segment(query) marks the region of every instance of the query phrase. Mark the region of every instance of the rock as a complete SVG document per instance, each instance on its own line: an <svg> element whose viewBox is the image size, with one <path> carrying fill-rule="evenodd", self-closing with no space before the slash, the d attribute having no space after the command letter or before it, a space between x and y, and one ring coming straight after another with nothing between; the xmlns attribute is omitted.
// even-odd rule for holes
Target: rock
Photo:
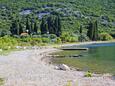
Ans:
<svg viewBox="0 0 115 86"><path fill-rule="evenodd" d="M67 65L63 64L61 64L60 66L59 64L59 69L62 70L70 70L70 69Z"/></svg>
<svg viewBox="0 0 115 86"><path fill-rule="evenodd" d="M23 49L27 49L27 47L23 47Z"/></svg>
<svg viewBox="0 0 115 86"><path fill-rule="evenodd" d="M21 46L16 46L16 49L21 49Z"/></svg>
<svg viewBox="0 0 115 86"><path fill-rule="evenodd" d="M55 66L54 69L59 70L61 69L57 66Z"/></svg>
<svg viewBox="0 0 115 86"><path fill-rule="evenodd" d="M111 77L112 75L108 73L104 74L103 73L103 77Z"/></svg>

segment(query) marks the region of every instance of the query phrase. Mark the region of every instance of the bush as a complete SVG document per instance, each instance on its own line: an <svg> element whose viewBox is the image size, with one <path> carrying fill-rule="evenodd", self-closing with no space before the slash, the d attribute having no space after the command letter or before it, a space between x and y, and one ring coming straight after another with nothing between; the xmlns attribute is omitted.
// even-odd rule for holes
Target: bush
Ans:
<svg viewBox="0 0 115 86"><path fill-rule="evenodd" d="M80 35L79 34L78 40L81 42L85 41L89 41L90 40L88 36L84 34Z"/></svg>
<svg viewBox="0 0 115 86"><path fill-rule="evenodd" d="M25 38L21 38L20 41L23 42L30 42L32 39L29 37Z"/></svg>
<svg viewBox="0 0 115 86"><path fill-rule="evenodd" d="M40 38L32 38L32 40L37 42L38 43L42 43L42 39Z"/></svg>
<svg viewBox="0 0 115 86"><path fill-rule="evenodd" d="M73 35L73 33L63 33L60 38L61 38L62 42L77 42L78 41L78 37Z"/></svg>
<svg viewBox="0 0 115 86"><path fill-rule="evenodd" d="M41 43L42 43L42 39L40 38L31 38L30 43L32 46L37 45Z"/></svg>
<svg viewBox="0 0 115 86"><path fill-rule="evenodd" d="M11 35L10 31L6 30L2 30L1 32L0 30L0 36L2 37L6 35Z"/></svg>
<svg viewBox="0 0 115 86"><path fill-rule="evenodd" d="M55 39L57 36L54 34L50 34L50 39Z"/></svg>
<svg viewBox="0 0 115 86"><path fill-rule="evenodd" d="M50 39L48 38L42 38L42 42L45 43L50 43Z"/></svg>
<svg viewBox="0 0 115 86"><path fill-rule="evenodd" d="M11 48L15 48L13 47L19 44L18 43L17 39L11 37L3 36L5 37L1 37L0 40L0 48L4 50L7 50Z"/></svg>
<svg viewBox="0 0 115 86"><path fill-rule="evenodd" d="M87 73L83 76L88 77L92 77L92 73L90 71L86 72Z"/></svg>
<svg viewBox="0 0 115 86"><path fill-rule="evenodd" d="M58 43L62 43L61 38L57 37L55 43L60 44Z"/></svg>
<svg viewBox="0 0 115 86"><path fill-rule="evenodd" d="M42 36L43 38L47 38L51 35L49 34L43 34Z"/></svg>
<svg viewBox="0 0 115 86"><path fill-rule="evenodd" d="M101 33L99 36L99 40L105 41L112 40L113 39L111 35L107 33Z"/></svg>
<svg viewBox="0 0 115 86"><path fill-rule="evenodd" d="M78 40L78 38L76 37L69 37L65 40L68 42L77 42Z"/></svg>
<svg viewBox="0 0 115 86"><path fill-rule="evenodd" d="M0 86L3 86L4 82L3 78L0 78Z"/></svg>
<svg viewBox="0 0 115 86"><path fill-rule="evenodd" d="M114 39L115 37L115 32L111 32L110 34Z"/></svg>

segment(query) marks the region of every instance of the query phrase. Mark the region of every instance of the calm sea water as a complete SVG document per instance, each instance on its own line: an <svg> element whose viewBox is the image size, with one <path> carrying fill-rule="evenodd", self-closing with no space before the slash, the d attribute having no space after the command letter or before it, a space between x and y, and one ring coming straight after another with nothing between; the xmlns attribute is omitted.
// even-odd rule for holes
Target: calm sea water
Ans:
<svg viewBox="0 0 115 86"><path fill-rule="evenodd" d="M67 64L71 66L73 66L77 68L81 68L80 69L85 71L89 70L93 72L100 73L110 73L115 74L115 43L103 43L99 44L94 44L79 46L80 47L85 47L90 49L87 51L63 51L55 53L56 54L61 55L65 55L65 57L63 58L56 58L53 60L57 63L63 63ZM67 56L72 56L70 55L82 55L79 57L69 57ZM79 47L77 46L70 46L73 47Z"/></svg>

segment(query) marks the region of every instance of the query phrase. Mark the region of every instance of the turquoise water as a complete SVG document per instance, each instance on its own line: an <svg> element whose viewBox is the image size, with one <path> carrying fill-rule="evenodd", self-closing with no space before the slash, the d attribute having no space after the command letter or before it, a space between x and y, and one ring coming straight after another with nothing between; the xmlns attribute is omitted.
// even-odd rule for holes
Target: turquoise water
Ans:
<svg viewBox="0 0 115 86"><path fill-rule="evenodd" d="M80 69L85 71L89 70L93 72L100 73L110 73L115 74L115 43L103 43L99 44L94 44L79 46L80 47L85 47L90 49L87 51L76 51L78 50L72 51L63 51L55 53L56 54L61 55L65 55L65 57L61 58L56 58L55 57L54 62L59 63L64 63L77 68L81 68ZM71 56L70 55L80 55L80 57L73 57L73 58L71 57L71 58L67 56ZM77 46L70 46L73 47L79 47Z"/></svg>

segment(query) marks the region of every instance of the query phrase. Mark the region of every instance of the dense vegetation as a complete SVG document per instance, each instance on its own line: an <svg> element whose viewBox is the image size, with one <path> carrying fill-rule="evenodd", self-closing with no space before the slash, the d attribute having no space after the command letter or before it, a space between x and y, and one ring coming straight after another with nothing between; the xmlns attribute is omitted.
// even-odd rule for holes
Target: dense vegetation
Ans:
<svg viewBox="0 0 115 86"><path fill-rule="evenodd" d="M2 37L7 35L10 36L17 38L21 38L20 40L24 40L22 38L27 37L27 40L29 37L33 39L35 38L34 42L38 42L38 40L43 43L46 42L56 42L54 43L69 42L83 41L94 40L107 40L112 39L115 35L115 1L113 0L0 0L0 36Z"/></svg>

